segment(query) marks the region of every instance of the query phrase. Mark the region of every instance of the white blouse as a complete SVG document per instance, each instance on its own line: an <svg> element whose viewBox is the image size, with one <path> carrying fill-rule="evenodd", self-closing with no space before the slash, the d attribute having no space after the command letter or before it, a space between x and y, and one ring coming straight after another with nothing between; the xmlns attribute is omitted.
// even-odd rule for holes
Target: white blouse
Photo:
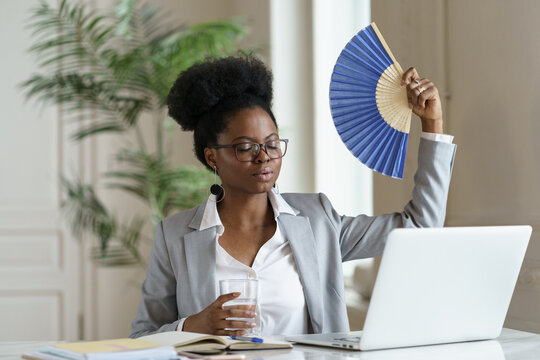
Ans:
<svg viewBox="0 0 540 360"><path fill-rule="evenodd" d="M281 232L279 226L279 213L297 214L274 189L268 193L277 225L275 233L259 250L251 267L240 262L233 257L219 244L218 240L225 230L218 213L214 195L210 195L199 230L216 226L216 292L219 293L219 280L226 279L254 278L259 280L259 304L260 332L261 336L278 335L305 334L308 330L308 313L302 286L292 252L288 241ZM181 319L177 328L181 330L185 319Z"/></svg>

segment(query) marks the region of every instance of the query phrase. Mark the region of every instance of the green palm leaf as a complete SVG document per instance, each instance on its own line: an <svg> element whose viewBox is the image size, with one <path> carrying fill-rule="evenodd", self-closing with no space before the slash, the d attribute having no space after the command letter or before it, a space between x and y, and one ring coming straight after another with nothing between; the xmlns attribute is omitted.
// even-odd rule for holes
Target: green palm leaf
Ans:
<svg viewBox="0 0 540 360"><path fill-rule="evenodd" d="M204 200L208 195L208 190L212 182L212 176L206 168L194 167L172 168L168 162L140 151L130 149L122 151L117 157L119 161L129 165L128 170L109 171L104 175L110 179L108 186L126 191L143 200L149 205L154 225L173 210L179 210L194 207Z"/></svg>
<svg viewBox="0 0 540 360"><path fill-rule="evenodd" d="M171 164L164 134L170 129L171 121L165 116L167 95L178 74L190 66L210 56L217 57L233 54L246 34L241 20L202 23L191 26L179 23L151 3L137 0L120 0L113 14L90 11L81 1L62 0L57 8L42 0L33 11L27 25L34 41L29 50L38 60L40 70L20 84L27 97L43 104L59 104L69 121L83 121L72 135L72 139L78 140L104 133L126 134L133 131L136 136L136 146L121 150L116 156L118 167L104 174L106 186L126 192L142 200L149 206L149 215L122 222L121 217L111 213L99 198L93 186L76 179L72 181L64 180L66 200L63 206L67 218L76 237L81 238L85 234L92 234L100 242L92 251L92 258L103 266L143 263L138 251L140 240L145 238L142 232L145 223L142 219L150 217L153 225L173 212L195 206L206 198L213 177L207 170L200 167L176 167ZM144 140L149 128L140 124L141 118L154 123L155 149L149 150Z"/></svg>

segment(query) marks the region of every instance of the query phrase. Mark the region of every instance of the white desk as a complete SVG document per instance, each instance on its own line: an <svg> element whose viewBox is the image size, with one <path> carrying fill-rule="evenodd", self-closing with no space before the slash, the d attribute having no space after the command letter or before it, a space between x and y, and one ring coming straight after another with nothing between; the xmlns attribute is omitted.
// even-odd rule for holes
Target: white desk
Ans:
<svg viewBox="0 0 540 360"><path fill-rule="evenodd" d="M431 346L366 352L341 350L328 348L296 345L293 350L244 352L249 359L262 359L282 360L286 359L327 360L359 359L370 360L387 360L391 359L404 360L412 359L417 360L425 359L434 360L520 360L540 360L540 335L508 329L503 329L501 336L495 340L478 342ZM6 342L0 342L0 360L11 360L20 359L21 353L30 352L44 348L48 342L40 341Z"/></svg>

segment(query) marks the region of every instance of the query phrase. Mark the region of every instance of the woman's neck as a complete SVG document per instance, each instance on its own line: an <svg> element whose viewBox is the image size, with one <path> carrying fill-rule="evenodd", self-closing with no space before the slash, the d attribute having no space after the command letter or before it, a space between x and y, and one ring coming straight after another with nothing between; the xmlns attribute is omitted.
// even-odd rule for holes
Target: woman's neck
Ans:
<svg viewBox="0 0 540 360"><path fill-rule="evenodd" d="M236 193L226 192L225 197L222 201L217 204L218 211L221 221L226 227L231 226L237 228L256 227L268 225L274 221L272 206L269 202L267 193L255 194Z"/></svg>

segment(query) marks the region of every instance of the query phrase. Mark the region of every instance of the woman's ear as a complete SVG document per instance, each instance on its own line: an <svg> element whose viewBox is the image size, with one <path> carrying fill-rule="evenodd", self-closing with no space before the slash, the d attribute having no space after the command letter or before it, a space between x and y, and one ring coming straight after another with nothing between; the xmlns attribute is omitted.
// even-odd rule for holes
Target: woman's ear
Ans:
<svg viewBox="0 0 540 360"><path fill-rule="evenodd" d="M216 165L217 163L216 158L216 154L215 149L207 148L206 149L205 147L204 152L205 159L208 165L213 169Z"/></svg>

